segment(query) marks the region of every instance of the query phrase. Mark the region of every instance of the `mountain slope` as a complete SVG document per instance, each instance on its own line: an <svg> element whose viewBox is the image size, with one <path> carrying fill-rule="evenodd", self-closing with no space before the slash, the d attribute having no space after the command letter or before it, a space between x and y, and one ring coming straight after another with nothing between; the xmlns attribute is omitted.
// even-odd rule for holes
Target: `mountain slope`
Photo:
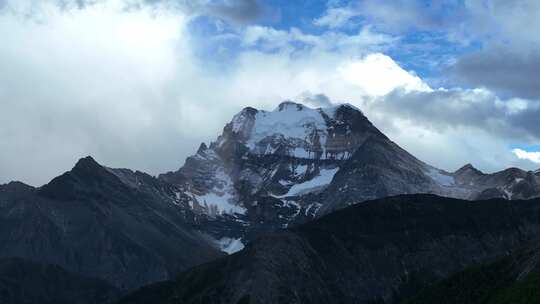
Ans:
<svg viewBox="0 0 540 304"><path fill-rule="evenodd" d="M327 213L351 204L377 198L401 194L420 193L440 193L444 191L425 171L436 170L423 163L389 140L382 138L371 138L357 149L351 158L336 175L334 180L324 194L324 202L320 213Z"/></svg>
<svg viewBox="0 0 540 304"><path fill-rule="evenodd" d="M71 272L102 279L121 289L129 289L153 282L166 279L184 269L216 258L222 255L214 245L196 230L195 216L184 203L182 195L174 192L174 188L142 173L123 169L111 169L103 167L89 157L80 160L72 170L56 178L46 185L37 189L18 183L0 186L0 257L19 257L47 264L57 264Z"/></svg>
<svg viewBox="0 0 540 304"><path fill-rule="evenodd" d="M313 109L290 101L282 102L274 111L264 111L248 107L233 117L232 121L224 127L222 134L211 145L202 144L196 154L187 159L185 165L177 171L160 175L160 180L173 184L190 198L190 206L195 213L203 215L204 227L212 227L206 231L219 240L247 243L263 233L270 232L308 221L338 209L367 200L398 194L427 193L472 200L489 198L526 199L540 196L540 174L513 168L492 174L484 174L469 164L453 173L438 169L419 160L393 142L375 127L359 109L347 104L324 108Z"/></svg>
<svg viewBox="0 0 540 304"><path fill-rule="evenodd" d="M505 303L522 304L540 303L540 291L539 287L540 281L540 243L536 241L522 249L517 250L510 255L491 263L474 266L451 276L425 289L404 303L409 304L437 303L490 304Z"/></svg>
<svg viewBox="0 0 540 304"><path fill-rule="evenodd" d="M226 233L222 230L210 231L216 238L253 239L262 233L286 227L293 222L312 219L319 206L309 200L298 199L302 196L320 192L328 185L339 168L365 140L371 137L386 137L372 125L360 111L349 105L343 105L322 109L314 109L291 102L284 102L273 111L264 111L251 108L246 108L233 117L232 121L226 125L221 136L208 146L203 143L195 155L188 158L184 166L177 171L161 175L159 178L180 188L193 199L191 204L194 211L211 216L215 221L223 223L227 226Z"/></svg>
<svg viewBox="0 0 540 304"><path fill-rule="evenodd" d="M153 303L393 303L402 297L413 294L428 283L480 262L492 261L537 236L540 231L540 200L520 201L493 200L472 202L428 195L411 195L387 198L368 202L338 211L306 224L263 237L251 243L243 250L235 254L195 268L183 273L176 280L145 287L123 299L120 303L142 303L151 298Z"/></svg>
<svg viewBox="0 0 540 304"><path fill-rule="evenodd" d="M89 278L73 274L66 271L58 266L41 264L17 258L0 259L0 303L9 304L103 304L113 300L120 296L119 290L101 280Z"/></svg>

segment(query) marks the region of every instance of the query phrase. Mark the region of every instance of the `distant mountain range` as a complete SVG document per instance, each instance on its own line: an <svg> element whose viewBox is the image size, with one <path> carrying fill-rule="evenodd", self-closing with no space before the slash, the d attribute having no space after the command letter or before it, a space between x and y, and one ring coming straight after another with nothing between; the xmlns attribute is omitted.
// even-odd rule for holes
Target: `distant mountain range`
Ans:
<svg viewBox="0 0 540 304"><path fill-rule="evenodd" d="M333 213L338 210L369 200L404 194L424 193L469 200L491 199L520 200L540 197L540 171L525 171L514 168L491 174L482 173L469 164L454 172L447 172L422 162L394 143L374 126L359 109L347 104L315 109L286 100L273 111L246 108L236 115L214 142L201 145L196 153L188 158L179 170L154 177L144 173L127 169L114 169L103 166L90 157L79 160L72 170L37 188L18 182L0 185L0 258L16 258L31 265L55 265L70 275L96 279L108 286L112 300L119 295L150 283L171 279L187 269L215 260L219 261L182 275L196 283L195 278L208 279L206 272L200 270L222 263L239 263L237 259L261 266L251 250L265 245L270 258L283 242L304 244L303 236L282 229L309 229L329 216L337 222L336 213L346 218L346 212ZM469 239L463 246L482 251L477 259L464 260L440 273L439 277L503 253L511 247L494 247L491 255L483 248L473 247L485 241ZM326 258L323 247L318 248L304 260L297 260L300 266L315 267L312 258ZM386 282L382 291L376 295L386 299L395 298L386 293L400 284ZM229 259L220 259L245 247L249 249ZM346 290L337 288L320 292L347 294ZM438 202L442 198L413 196L422 200ZM375 226L387 225L388 221L381 216ZM180 292L199 292L197 288L188 286ZM338 230L335 237L346 237L347 231ZM229 298L240 301L239 293L231 293ZM522 240L512 235L515 245L521 244ZM274 276L282 273L268 270L267 275ZM316 284L297 288L322 288ZM469 216L467 208L463 208L461 216ZM354 276L360 273L355 270L346 275ZM230 291L235 292L244 285L240 284ZM504 208L508 203L496 200ZM324 233L320 241L329 241ZM296 269L301 272L312 271L307 269ZM375 267L364 264L356 266ZM359 229L351 224L350 229Z"/></svg>

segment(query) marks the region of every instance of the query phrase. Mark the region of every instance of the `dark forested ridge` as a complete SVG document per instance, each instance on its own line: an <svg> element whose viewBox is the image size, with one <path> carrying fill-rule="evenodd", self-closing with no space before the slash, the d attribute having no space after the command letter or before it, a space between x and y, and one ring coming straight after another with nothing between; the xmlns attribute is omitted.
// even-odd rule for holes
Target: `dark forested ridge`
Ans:
<svg viewBox="0 0 540 304"><path fill-rule="evenodd" d="M29 261L18 258L5 258L0 260L0 303L5 304L25 304L29 303L52 304L104 304L109 303L120 296L120 290L102 280L86 277L71 273L55 265L47 265Z"/></svg>
<svg viewBox="0 0 540 304"><path fill-rule="evenodd" d="M381 199L353 206L292 229L262 237L237 254L197 267L183 273L174 280L145 287L123 299L120 303L145 303L150 299L155 303L395 303L416 293L429 284L475 264L494 261L535 238L540 230L540 200L512 201L498 199L474 202L427 195L408 195Z"/></svg>
<svg viewBox="0 0 540 304"><path fill-rule="evenodd" d="M516 250L511 254L501 258L494 262L475 265L423 289L420 293L403 302L405 304L425 304L432 303L449 304L453 303L472 304L525 304L540 303L540 241L536 240L524 248Z"/></svg>

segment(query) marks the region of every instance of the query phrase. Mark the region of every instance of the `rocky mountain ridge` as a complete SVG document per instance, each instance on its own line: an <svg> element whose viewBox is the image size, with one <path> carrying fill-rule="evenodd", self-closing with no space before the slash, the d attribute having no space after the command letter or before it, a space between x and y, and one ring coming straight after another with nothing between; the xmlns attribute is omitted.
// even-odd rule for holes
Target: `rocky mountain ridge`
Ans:
<svg viewBox="0 0 540 304"><path fill-rule="evenodd" d="M72 170L54 179L43 187L35 188L17 182L0 186L0 258L17 257L41 263L58 265L72 273L100 279L121 290L130 289L153 282L166 279L187 268L219 257L223 255L212 241L196 229L196 217L186 203L187 199L173 191L174 188L146 174L123 169L111 169L101 166L88 156L80 160Z"/></svg>
<svg viewBox="0 0 540 304"><path fill-rule="evenodd" d="M340 105L323 109L314 109L291 102L283 102L273 112L246 108L235 116L215 142L201 145L196 154L188 158L180 170L153 177L142 172L104 167L90 157L81 159L71 170L38 189L15 181L0 187L0 258L18 257L41 263L58 265L72 273L101 279L121 290L131 290L145 284L168 279L186 269L238 251L261 235L296 226L337 210L368 200L400 194L427 193L472 200L484 198L526 199L540 196L540 173L512 168L488 175L468 165L452 173L438 169L419 160L393 142L368 121L361 111L350 105Z"/></svg>
<svg viewBox="0 0 540 304"><path fill-rule="evenodd" d="M274 111L263 111L248 107L233 117L216 141L208 145L202 144L195 155L187 158L185 165L175 172L160 175L159 179L175 185L192 199L193 210L219 220L225 216L236 223L243 223L229 230L228 234L214 233L214 237L248 241L254 238L262 232L273 231L310 220L338 209L367 200L393 195L416 193L431 193L444 196L474 200L489 198L524 199L540 196L540 173L513 168L487 175L468 164L454 172L447 172L420 161L393 142L375 127L359 109L347 104L315 109L289 101L281 103Z"/></svg>

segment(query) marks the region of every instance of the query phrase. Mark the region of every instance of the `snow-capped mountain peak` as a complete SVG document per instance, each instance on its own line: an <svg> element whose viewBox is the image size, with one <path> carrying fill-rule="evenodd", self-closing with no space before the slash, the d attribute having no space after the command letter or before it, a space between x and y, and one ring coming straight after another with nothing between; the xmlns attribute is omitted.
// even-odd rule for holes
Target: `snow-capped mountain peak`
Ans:
<svg viewBox="0 0 540 304"><path fill-rule="evenodd" d="M470 199L500 197L511 199L524 198L540 195L540 176L517 169L511 169L493 174L484 174L469 164L452 173L434 167L419 160L392 141L371 124L360 110L351 105L346 104L323 108L313 108L286 100L271 111L259 110L248 106L233 117L216 141L208 145L202 143L196 154L188 158L180 170L159 176L163 180L175 184L190 200L189 205L195 212L211 218L211 234L218 240L248 240L260 231L266 231L289 226L355 203L386 196L411 193L432 193L445 196ZM226 225L218 230L214 225Z"/></svg>
<svg viewBox="0 0 540 304"><path fill-rule="evenodd" d="M301 203L302 197L319 193L325 190L332 181L342 165L351 157L354 151L371 137L387 140L385 136L376 129L358 109L348 104L322 108L313 108L286 100L271 111L260 110L249 107L243 109L224 127L223 132L216 141L207 145L202 143L196 154L188 158L180 170L162 175L159 178L178 185L180 191L190 197L193 210L217 219L224 216L233 217L238 224L257 220L259 226L284 227L301 214L313 216L321 205L315 201L308 206ZM241 236L232 234L225 237L235 239ZM226 236L214 235L218 239Z"/></svg>
<svg viewBox="0 0 540 304"><path fill-rule="evenodd" d="M367 137L368 133L379 133L376 129L369 123L360 110L351 105L347 104L324 108L311 108L301 104L290 101L285 101L279 105L272 111L257 110L253 108L246 108L233 117L232 121L225 127L223 135L218 141L219 146L225 145L226 141L237 141L246 147L252 153L258 155L265 155L272 154L309 159L348 158L351 154ZM358 124L359 120L365 123Z"/></svg>

